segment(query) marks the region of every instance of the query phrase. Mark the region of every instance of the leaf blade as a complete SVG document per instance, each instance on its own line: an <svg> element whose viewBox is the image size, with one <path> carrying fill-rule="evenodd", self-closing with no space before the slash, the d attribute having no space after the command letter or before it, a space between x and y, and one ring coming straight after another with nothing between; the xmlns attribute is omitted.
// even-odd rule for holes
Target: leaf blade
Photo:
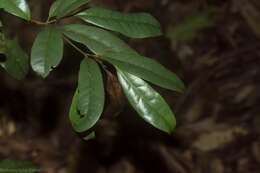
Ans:
<svg viewBox="0 0 260 173"><path fill-rule="evenodd" d="M52 17L63 17L70 13L74 10L85 4L89 2L89 0L56 0L52 5L49 12L49 18Z"/></svg>
<svg viewBox="0 0 260 173"><path fill-rule="evenodd" d="M62 60L63 52L63 44L62 33L57 28L53 27L47 27L42 31L38 34L33 45L31 53L31 65L34 71L43 77L47 77L52 69L53 68L57 67L61 60Z"/></svg>
<svg viewBox="0 0 260 173"><path fill-rule="evenodd" d="M129 101L132 106L144 120L153 126L167 133L172 133L176 125L176 121L174 115L169 107L162 97L146 83L146 82L139 78L133 75L123 71L119 69L117 69L118 78L121 85L125 94Z"/></svg>
<svg viewBox="0 0 260 173"><path fill-rule="evenodd" d="M84 59L81 64L80 68L78 88L76 93L74 96L70 112L70 120L75 131L79 132L83 132L88 130L94 126L100 117L102 113L104 106L104 90L101 71L95 61L88 59Z"/></svg>
<svg viewBox="0 0 260 173"><path fill-rule="evenodd" d="M0 8L2 8L6 11L16 16L21 17L21 18L26 20L29 21L31 17L31 13L28 5L26 1L27 0L0 0Z"/></svg>
<svg viewBox="0 0 260 173"><path fill-rule="evenodd" d="M70 24L72 25L67 25L63 27L63 33L69 38L75 41L83 44L89 48L92 51L97 54L103 54L108 51L119 52L126 52L137 53L124 42L112 34L104 30L91 26L82 25L76 24Z"/></svg>
<svg viewBox="0 0 260 173"><path fill-rule="evenodd" d="M115 66L120 68L121 69L137 76L152 83L162 87L168 89L179 92L183 92L183 91L185 87L183 83L178 76L174 73L170 71L154 60L153 60L149 58L134 54L128 53L122 53L106 52L102 57L109 62Z"/></svg>
<svg viewBox="0 0 260 173"><path fill-rule="evenodd" d="M88 9L76 15L80 18L85 21L103 28L118 32L129 37L134 38L145 38L150 37L162 35L159 22L152 16L150 14L144 13L129 13L127 14L98 7Z"/></svg>
<svg viewBox="0 0 260 173"><path fill-rule="evenodd" d="M16 40L5 40L4 50L3 52L6 56L6 60L4 63L0 63L1 66L13 77L19 80L23 79L27 74L29 70L29 59L27 54L21 48Z"/></svg>

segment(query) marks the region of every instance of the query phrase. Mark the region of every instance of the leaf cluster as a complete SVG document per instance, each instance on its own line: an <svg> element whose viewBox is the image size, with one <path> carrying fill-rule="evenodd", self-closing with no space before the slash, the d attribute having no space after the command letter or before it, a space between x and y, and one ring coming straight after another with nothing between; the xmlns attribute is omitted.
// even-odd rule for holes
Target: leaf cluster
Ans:
<svg viewBox="0 0 260 173"><path fill-rule="evenodd" d="M37 74L45 78L59 65L62 59L64 42L70 45L82 54L83 59L80 65L77 88L73 98L69 117L73 127L77 133L92 130L95 125L100 118L104 108L105 96L102 71L107 63L111 64L116 70L119 82L129 102L136 111L144 120L160 130L169 133L173 132L176 125L175 116L168 105L158 92L153 89L147 82L181 93L184 89L184 85L177 75L170 71L154 60L145 56L141 55L129 46L112 32L116 32L127 37L138 39L159 36L162 34L159 22L152 15L145 13L123 13L99 7L85 8L90 0L56 0L52 5L49 12L49 16L46 22L35 21L31 17L29 6L25 0L0 0L0 8L9 13L27 21L40 25L42 29L38 34L32 46L30 57L20 48L16 40L9 40L5 38L3 34L0 34L0 53L5 54L7 58L1 65L9 74L18 79L24 78L29 70L29 64ZM73 17L81 19L83 23L77 24L60 25L60 21L69 17ZM75 42L83 45L92 53L89 53L79 48Z"/></svg>

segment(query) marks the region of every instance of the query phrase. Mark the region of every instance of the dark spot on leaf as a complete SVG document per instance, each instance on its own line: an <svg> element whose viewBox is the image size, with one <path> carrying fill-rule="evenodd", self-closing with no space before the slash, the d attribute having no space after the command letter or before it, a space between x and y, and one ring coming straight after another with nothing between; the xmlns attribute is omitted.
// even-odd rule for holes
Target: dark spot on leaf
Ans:
<svg viewBox="0 0 260 173"><path fill-rule="evenodd" d="M80 118L84 118L84 115L82 114L81 113L78 109L77 112L79 116L80 114Z"/></svg>

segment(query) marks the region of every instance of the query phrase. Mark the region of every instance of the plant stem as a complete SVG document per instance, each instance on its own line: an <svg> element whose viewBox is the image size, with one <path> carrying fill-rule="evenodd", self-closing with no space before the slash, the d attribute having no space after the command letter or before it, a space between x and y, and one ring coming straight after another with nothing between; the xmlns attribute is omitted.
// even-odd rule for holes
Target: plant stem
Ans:
<svg viewBox="0 0 260 173"><path fill-rule="evenodd" d="M57 20L55 19L50 21L44 22L39 21L35 20L31 19L33 20L29 20L33 23L39 25L47 25L57 22Z"/></svg>
<svg viewBox="0 0 260 173"><path fill-rule="evenodd" d="M65 37L63 37L65 41L73 47L79 52L83 55L87 57L91 57L95 59L99 59L101 58L97 55L87 53L74 44L74 43L67 38Z"/></svg>
<svg viewBox="0 0 260 173"><path fill-rule="evenodd" d="M100 56L98 55L91 54L87 53L74 44L74 43L67 38L65 37L63 37L65 41L73 47L84 56L86 57L90 57L92 58L101 65L101 66L105 71L106 73L110 73L107 69L102 60Z"/></svg>

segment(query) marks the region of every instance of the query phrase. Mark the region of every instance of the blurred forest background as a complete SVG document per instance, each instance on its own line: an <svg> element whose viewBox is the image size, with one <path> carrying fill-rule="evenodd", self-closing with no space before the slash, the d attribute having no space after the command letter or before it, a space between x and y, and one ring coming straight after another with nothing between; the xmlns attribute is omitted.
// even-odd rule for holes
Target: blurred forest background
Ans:
<svg viewBox="0 0 260 173"><path fill-rule="evenodd" d="M116 0L92 0L91 5L98 5L126 12L148 12L155 16L161 23L165 35L158 38L139 40L125 40L144 55L155 59L179 75L184 81L187 87L185 93L181 95L156 87L170 105L176 114L178 124L175 133L171 135L167 135L153 128L142 120L129 106L114 78L106 78L112 85L107 86L107 98L105 111L96 128L97 136L95 140L85 141L73 131L68 119L68 112L72 96L76 86L77 76L81 55L67 45L62 63L47 79L43 80L32 72L24 81L18 81L13 79L0 68L0 159L6 159L30 160L40 165L42 172L47 173L202 173L259 173L260 167L260 32L260 0ZM10 38L18 37L23 48L29 53L34 39L39 29L35 25L27 23L1 11L0 15L3 22L8 28L8 34ZM52 0L28 0L35 19L45 20ZM74 17L63 22L68 23L74 22Z"/></svg>

